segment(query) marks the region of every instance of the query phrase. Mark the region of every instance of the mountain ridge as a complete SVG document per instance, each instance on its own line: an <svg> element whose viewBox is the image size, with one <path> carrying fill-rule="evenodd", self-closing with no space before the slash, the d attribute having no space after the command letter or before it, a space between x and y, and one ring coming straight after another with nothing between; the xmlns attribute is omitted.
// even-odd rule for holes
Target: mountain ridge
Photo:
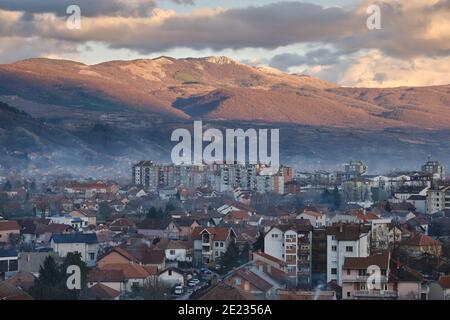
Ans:
<svg viewBox="0 0 450 320"><path fill-rule="evenodd" d="M51 105L66 108L68 113L72 109L102 112L143 112L152 114L163 119L174 119L187 120L191 119L249 121L256 121L342 128L351 128L381 130L387 128L418 128L435 130L450 129L450 85L421 87L402 87L385 89L340 87L334 84L306 75L289 74L270 67L253 67L223 56L177 59L165 56L152 59L122 60L109 61L93 65L88 65L74 61L36 58L0 65L0 98L15 96L23 100L47 106ZM19 102L16 107L23 108Z"/></svg>

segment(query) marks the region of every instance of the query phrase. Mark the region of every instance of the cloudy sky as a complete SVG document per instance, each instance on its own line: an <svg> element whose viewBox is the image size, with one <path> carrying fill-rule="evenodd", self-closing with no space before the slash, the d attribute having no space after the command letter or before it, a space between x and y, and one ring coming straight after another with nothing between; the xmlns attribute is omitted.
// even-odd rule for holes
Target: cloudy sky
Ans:
<svg viewBox="0 0 450 320"><path fill-rule="evenodd" d="M296 1L258 0L0 0L0 64L32 57L43 57L73 59L89 64L99 63L107 60L149 58L165 55L178 58L223 55L253 65L268 65L288 72L304 73L346 86L386 87L409 85L415 86L445 84L450 84L450 0L320 0ZM67 27L67 6L77 4L81 10L81 29L71 29ZM368 9L370 5L378 5L381 13L381 29L367 29Z"/></svg>

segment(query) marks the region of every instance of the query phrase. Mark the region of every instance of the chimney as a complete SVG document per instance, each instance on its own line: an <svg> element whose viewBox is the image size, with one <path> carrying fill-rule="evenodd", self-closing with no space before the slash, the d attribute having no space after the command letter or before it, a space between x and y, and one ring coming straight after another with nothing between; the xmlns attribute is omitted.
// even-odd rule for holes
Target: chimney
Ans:
<svg viewBox="0 0 450 320"><path fill-rule="evenodd" d="M342 233L343 231L343 226L342 222L339 226L339 232Z"/></svg>

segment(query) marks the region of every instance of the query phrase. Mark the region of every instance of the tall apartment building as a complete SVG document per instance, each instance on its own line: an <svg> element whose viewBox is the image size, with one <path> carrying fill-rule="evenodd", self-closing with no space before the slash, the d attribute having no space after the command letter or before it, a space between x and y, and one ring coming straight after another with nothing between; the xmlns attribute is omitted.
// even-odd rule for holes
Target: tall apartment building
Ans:
<svg viewBox="0 0 450 320"><path fill-rule="evenodd" d="M347 164L345 166L345 180L357 178L367 173L368 170L368 166L363 163L363 162L359 160L357 161L351 161Z"/></svg>
<svg viewBox="0 0 450 320"><path fill-rule="evenodd" d="M370 238L369 233L371 228L360 224L347 223L349 224L339 223L326 228L327 240L327 283L331 281L336 281L339 286L342 286L341 270L346 258L351 257L367 257L369 254Z"/></svg>
<svg viewBox="0 0 450 320"><path fill-rule="evenodd" d="M425 172L432 174L435 179L440 180L444 180L445 178L445 169L443 165L438 161L432 161L430 160L422 166L422 171Z"/></svg>
<svg viewBox="0 0 450 320"><path fill-rule="evenodd" d="M312 225L298 222L294 224L273 226L265 235L264 244L264 253L274 257L285 262L287 266L287 271L291 285L295 286L299 284L311 285L312 275Z"/></svg>
<svg viewBox="0 0 450 320"><path fill-rule="evenodd" d="M450 209L450 186L442 186L435 188L427 190L427 213L430 214L435 214L435 213L446 209Z"/></svg>
<svg viewBox="0 0 450 320"><path fill-rule="evenodd" d="M199 187L204 183L206 179L200 166L186 165L174 166L176 165L166 165L158 164L152 161L142 161L135 165L134 164L132 171L133 181L135 185L141 186L150 191L155 191L161 188L182 186L189 187Z"/></svg>

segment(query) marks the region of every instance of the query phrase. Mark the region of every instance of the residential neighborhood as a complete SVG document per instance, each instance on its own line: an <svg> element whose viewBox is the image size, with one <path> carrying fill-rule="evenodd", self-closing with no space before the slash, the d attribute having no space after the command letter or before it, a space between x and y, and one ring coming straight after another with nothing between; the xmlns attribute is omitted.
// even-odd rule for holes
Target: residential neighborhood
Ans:
<svg viewBox="0 0 450 320"><path fill-rule="evenodd" d="M417 171L370 175L370 169L361 161L350 161L340 172L300 172L288 167L281 167L275 183L260 189L258 182L259 166L214 165L210 166L163 166L151 161L143 161L133 167L130 182L79 180L61 177L44 181L14 176L5 176L0 187L0 299L165 300L450 300L450 199L450 182L445 175L445 168L437 161L428 161ZM67 269L76 265L81 271L81 286L74 290L66 287ZM293 182L298 188L288 188Z"/></svg>

